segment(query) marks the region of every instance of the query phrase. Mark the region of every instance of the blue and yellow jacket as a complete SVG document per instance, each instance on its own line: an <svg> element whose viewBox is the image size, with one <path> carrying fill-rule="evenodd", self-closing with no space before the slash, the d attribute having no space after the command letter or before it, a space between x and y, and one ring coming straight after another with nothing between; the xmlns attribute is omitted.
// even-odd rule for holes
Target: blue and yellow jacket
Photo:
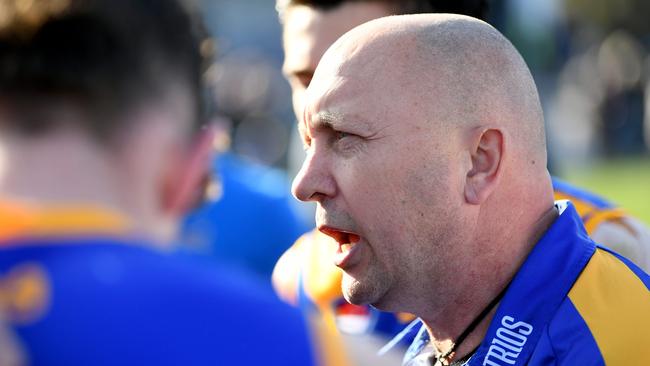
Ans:
<svg viewBox="0 0 650 366"><path fill-rule="evenodd" d="M515 276L497 310L483 341L475 353L465 364L470 366L533 365L650 365L650 277L627 259L594 243L587 235L580 218L573 206L566 201L557 201L560 215L537 244ZM421 331L405 357L406 364L416 356L427 343L427 332Z"/></svg>
<svg viewBox="0 0 650 366"><path fill-rule="evenodd" d="M225 269L220 270L151 249L153 243L130 236L127 220L104 210L80 206L76 207L43 208L17 204L0 203L0 354L0 359L13 364L38 366L115 365L313 365L306 324L299 312L276 299L271 290Z"/></svg>
<svg viewBox="0 0 650 366"><path fill-rule="evenodd" d="M291 303L296 304L310 312L321 315L332 340L337 338L338 327L349 317L355 318L355 324L359 323L358 318L366 318L362 323L367 324L363 331L391 337L403 330L406 325L414 319L413 315L383 313L369 307L361 308L346 304L341 291L342 271L333 265L333 257L336 250L336 241L314 229L300 238L280 259L276 265L273 276L273 284L280 297ZM629 258L645 270L650 269L650 235L645 227L619 207L594 194L554 178L553 185L556 200L569 199L574 205L589 234L598 242L607 246ZM413 338L414 334L404 338L402 345L408 345ZM338 365L344 361L336 360L325 365ZM342 342L334 340L330 342L334 347ZM345 357L339 349L339 359Z"/></svg>

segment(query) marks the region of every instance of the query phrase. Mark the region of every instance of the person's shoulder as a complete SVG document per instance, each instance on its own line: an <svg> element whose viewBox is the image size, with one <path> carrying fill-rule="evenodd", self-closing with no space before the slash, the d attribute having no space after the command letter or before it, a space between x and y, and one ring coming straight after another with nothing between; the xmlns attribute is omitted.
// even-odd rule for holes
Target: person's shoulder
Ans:
<svg viewBox="0 0 650 366"><path fill-rule="evenodd" d="M227 364L232 361L247 364L262 363L296 365L310 364L312 355L307 327L299 311L279 301L268 287L239 272L223 267L211 267L207 263L146 248L126 240L94 240L82 243L52 243L26 246L12 250L13 262L6 260L0 265L0 280L28 284L35 294L44 294L35 304L40 308L39 317L21 325L26 334L36 334L27 340L30 350L34 350L38 359L53 358L75 360L72 364L96 364L98 359L110 360L127 351L133 354L133 364ZM66 328L66 338L56 337L57 331ZM82 348L85 352L74 352L73 348Z"/></svg>
<svg viewBox="0 0 650 366"><path fill-rule="evenodd" d="M585 312L597 311L617 317L635 314L643 309L639 304L650 306L650 276L628 259L608 248L597 245L596 249L569 292L568 297L578 309L583 308ZM650 322L650 312L644 311L641 315Z"/></svg>
<svg viewBox="0 0 650 366"><path fill-rule="evenodd" d="M624 216L613 220L608 220L602 222L589 233L594 241L610 248L619 254L627 258L646 271L650 271L650 229L636 218L628 216Z"/></svg>
<svg viewBox="0 0 650 366"><path fill-rule="evenodd" d="M224 264L215 264L157 249L156 243L134 238L103 237L43 238L31 240L23 240L15 245L9 244L2 249L2 259L0 269L9 270L24 263L35 263L42 267L52 279L65 287L73 285L78 288L86 287L85 291L101 293L116 292L127 292L134 287L148 291L150 295L190 292L192 296L214 297L231 301L239 298L243 301L274 302L272 291L243 272L238 271Z"/></svg>
<svg viewBox="0 0 650 366"><path fill-rule="evenodd" d="M556 177L552 177L553 188L557 199L570 199L576 206L577 210L582 214L580 207L583 205L590 206L587 208L596 209L608 209L615 208L616 206L603 197L595 193L571 184Z"/></svg>
<svg viewBox="0 0 650 366"><path fill-rule="evenodd" d="M593 193L571 185L554 177L553 182L556 200L562 200L567 199L571 201L579 214L588 233L593 240L610 248L627 257L640 266L645 270L650 270L650 230L636 218L631 215L622 208L616 206L605 199Z"/></svg>
<svg viewBox="0 0 650 366"><path fill-rule="evenodd" d="M593 360L597 363L614 364L650 364L650 352L642 353L638 351L645 348L650 334L650 277L627 259L603 247L598 247L571 289L566 300L561 304L549 326L547 343L553 345L554 353L560 360L562 364L571 364L571 360Z"/></svg>

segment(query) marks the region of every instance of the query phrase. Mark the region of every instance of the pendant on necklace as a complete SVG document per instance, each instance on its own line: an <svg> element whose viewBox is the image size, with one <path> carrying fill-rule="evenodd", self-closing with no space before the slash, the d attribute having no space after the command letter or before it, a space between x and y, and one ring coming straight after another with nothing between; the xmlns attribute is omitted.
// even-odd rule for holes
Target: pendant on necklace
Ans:
<svg viewBox="0 0 650 366"><path fill-rule="evenodd" d="M448 366L448 363L443 361L443 360L438 359L438 361L437 359L433 365L434 366Z"/></svg>
<svg viewBox="0 0 650 366"><path fill-rule="evenodd" d="M429 364L432 366L447 366L449 365L449 361L447 358L443 358L443 357L438 358L432 355L430 358L430 360Z"/></svg>

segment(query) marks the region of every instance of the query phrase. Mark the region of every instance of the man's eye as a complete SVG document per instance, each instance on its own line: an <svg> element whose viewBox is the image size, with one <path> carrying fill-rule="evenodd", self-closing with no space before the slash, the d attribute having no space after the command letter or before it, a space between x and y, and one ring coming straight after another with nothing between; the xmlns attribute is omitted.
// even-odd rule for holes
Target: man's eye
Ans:
<svg viewBox="0 0 650 366"><path fill-rule="evenodd" d="M358 135L351 133L336 131L333 137L333 144L336 150L342 153L349 154L356 152L363 147L362 140Z"/></svg>
<svg viewBox="0 0 650 366"><path fill-rule="evenodd" d="M337 131L336 130L335 135L336 140L340 140L344 138L352 135L348 133L339 131Z"/></svg>

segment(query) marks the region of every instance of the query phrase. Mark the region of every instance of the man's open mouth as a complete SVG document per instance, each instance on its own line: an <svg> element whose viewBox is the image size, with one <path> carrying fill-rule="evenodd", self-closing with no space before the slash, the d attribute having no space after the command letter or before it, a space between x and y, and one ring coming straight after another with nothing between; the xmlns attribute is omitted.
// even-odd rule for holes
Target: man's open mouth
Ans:
<svg viewBox="0 0 650 366"><path fill-rule="evenodd" d="M322 226L318 229L323 233L331 237L339 243L335 258L335 265L343 269L344 269L352 264L352 258L354 258L355 248L361 239L360 235L353 232L337 228L326 226Z"/></svg>

